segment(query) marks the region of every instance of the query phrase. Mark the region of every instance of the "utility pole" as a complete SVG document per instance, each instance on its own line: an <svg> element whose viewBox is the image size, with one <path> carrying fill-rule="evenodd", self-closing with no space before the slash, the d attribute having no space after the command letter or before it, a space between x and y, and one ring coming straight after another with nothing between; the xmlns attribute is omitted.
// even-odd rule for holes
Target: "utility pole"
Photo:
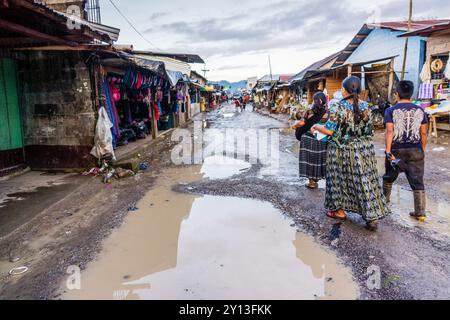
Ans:
<svg viewBox="0 0 450 320"><path fill-rule="evenodd" d="M272 68L270 55L268 55L269 64L270 76L271 81L273 81L273 79Z"/></svg>
<svg viewBox="0 0 450 320"><path fill-rule="evenodd" d="M405 78L406 64L407 60L408 50L409 39L410 38L406 37L405 44L404 52L404 56L402 70L401 80L403 81ZM409 3L409 11L408 28L408 32L412 31L411 30L412 19L413 11L413 0L410 0Z"/></svg>
<svg viewBox="0 0 450 320"><path fill-rule="evenodd" d="M203 71L204 75L204 78L207 79L206 77L206 73L210 71L209 69L206 69L206 64L204 65L204 69L200 70Z"/></svg>

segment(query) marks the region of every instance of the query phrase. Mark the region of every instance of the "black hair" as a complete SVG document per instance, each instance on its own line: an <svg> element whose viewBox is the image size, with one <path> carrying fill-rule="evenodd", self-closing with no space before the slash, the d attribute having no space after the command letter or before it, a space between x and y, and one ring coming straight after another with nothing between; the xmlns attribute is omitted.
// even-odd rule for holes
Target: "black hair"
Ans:
<svg viewBox="0 0 450 320"><path fill-rule="evenodd" d="M353 99L354 115L354 120L356 124L359 123L360 119L359 100L359 95L361 92L361 79L355 76L350 76L345 79L344 80L342 85L345 90L351 95L346 98L344 98L344 100L348 100Z"/></svg>
<svg viewBox="0 0 450 320"><path fill-rule="evenodd" d="M397 84L396 89L396 91L400 98L401 99L411 99L414 93L414 83L411 81L401 81Z"/></svg>
<svg viewBox="0 0 450 320"><path fill-rule="evenodd" d="M327 96L321 91L315 93L313 98L314 100L314 102L312 110L315 114L318 114L325 113L327 105Z"/></svg>

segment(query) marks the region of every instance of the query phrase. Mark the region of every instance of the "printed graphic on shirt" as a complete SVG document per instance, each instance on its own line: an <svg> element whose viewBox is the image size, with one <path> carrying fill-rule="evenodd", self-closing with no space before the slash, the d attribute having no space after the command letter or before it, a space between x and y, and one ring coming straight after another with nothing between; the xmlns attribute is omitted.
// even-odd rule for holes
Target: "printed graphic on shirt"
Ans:
<svg viewBox="0 0 450 320"><path fill-rule="evenodd" d="M408 110L402 109L398 109L393 111L394 131L394 141L397 143L420 143L421 139L420 134L420 128L423 122L424 114L422 110L418 109L412 109Z"/></svg>

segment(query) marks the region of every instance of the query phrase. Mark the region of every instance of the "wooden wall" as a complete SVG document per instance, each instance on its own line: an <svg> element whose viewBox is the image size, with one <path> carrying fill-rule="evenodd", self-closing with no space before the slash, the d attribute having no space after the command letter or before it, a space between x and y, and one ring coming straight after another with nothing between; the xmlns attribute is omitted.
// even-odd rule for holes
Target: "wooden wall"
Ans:
<svg viewBox="0 0 450 320"><path fill-rule="evenodd" d="M443 32L437 32L429 37L428 40L427 49L428 55L435 55L450 52L450 31L445 31Z"/></svg>

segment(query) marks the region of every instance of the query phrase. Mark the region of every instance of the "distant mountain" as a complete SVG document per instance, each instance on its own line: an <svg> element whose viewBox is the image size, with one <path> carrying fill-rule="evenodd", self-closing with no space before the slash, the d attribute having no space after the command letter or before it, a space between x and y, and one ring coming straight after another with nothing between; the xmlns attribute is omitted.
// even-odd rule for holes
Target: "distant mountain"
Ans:
<svg viewBox="0 0 450 320"><path fill-rule="evenodd" d="M220 85L220 86L229 87L232 92L235 92L241 89L245 89L247 85L247 81L245 80L244 80L237 82L231 82L224 80L217 82L212 82L212 83Z"/></svg>

